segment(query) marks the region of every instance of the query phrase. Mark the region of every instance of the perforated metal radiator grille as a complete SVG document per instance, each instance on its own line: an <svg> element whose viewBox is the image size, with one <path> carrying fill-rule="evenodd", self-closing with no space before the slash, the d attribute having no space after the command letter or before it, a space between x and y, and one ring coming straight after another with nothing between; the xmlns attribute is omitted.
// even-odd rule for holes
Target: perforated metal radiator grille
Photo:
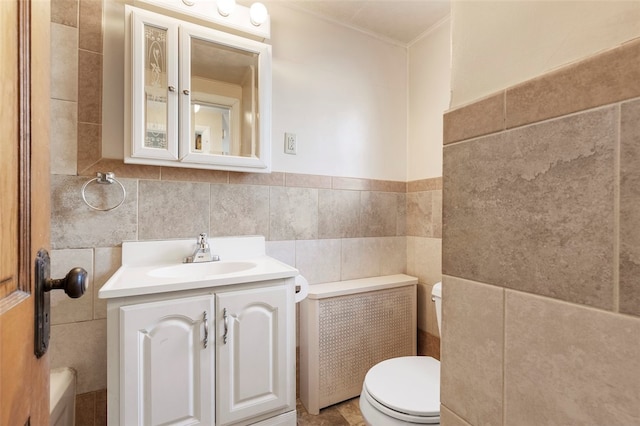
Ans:
<svg viewBox="0 0 640 426"><path fill-rule="evenodd" d="M301 392L301 396L308 410L313 413L317 402L318 409L360 395L365 375L372 366L385 359L399 356L416 355L416 285L408 286L308 301L309 304L317 304L309 312L316 312L317 317L308 319L311 326L317 325L317 341L305 348L301 347L301 355L310 350L307 354L310 362L304 362L302 367L308 367L309 371L302 371L301 374L317 375L317 380L300 380L311 387ZM313 354L315 346L318 353ZM314 390L314 382L318 384Z"/></svg>

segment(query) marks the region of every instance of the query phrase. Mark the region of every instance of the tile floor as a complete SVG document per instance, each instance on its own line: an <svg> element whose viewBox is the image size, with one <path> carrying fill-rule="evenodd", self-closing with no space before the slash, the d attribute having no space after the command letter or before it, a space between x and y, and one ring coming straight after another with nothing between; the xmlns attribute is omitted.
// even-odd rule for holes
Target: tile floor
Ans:
<svg viewBox="0 0 640 426"><path fill-rule="evenodd" d="M313 415L309 414L299 399L297 401L297 426L365 426L359 407L359 396L358 397L321 409L319 415Z"/></svg>

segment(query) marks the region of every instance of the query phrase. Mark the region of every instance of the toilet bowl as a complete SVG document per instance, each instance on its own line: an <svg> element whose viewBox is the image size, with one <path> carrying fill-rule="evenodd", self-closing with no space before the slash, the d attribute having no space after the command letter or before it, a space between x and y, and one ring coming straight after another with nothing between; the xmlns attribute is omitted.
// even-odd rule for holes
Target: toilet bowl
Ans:
<svg viewBox="0 0 640 426"><path fill-rule="evenodd" d="M50 375L50 426L74 426L75 422L75 405L76 383L76 370L66 367L51 370Z"/></svg>
<svg viewBox="0 0 640 426"><path fill-rule="evenodd" d="M368 425L377 426L396 426L421 424L440 425L440 362L434 358L423 356L408 356L388 359L375 365L366 374L360 399L360 407L363 418ZM436 307L436 313L439 330L441 323L441 283L437 283L433 288L432 294Z"/></svg>

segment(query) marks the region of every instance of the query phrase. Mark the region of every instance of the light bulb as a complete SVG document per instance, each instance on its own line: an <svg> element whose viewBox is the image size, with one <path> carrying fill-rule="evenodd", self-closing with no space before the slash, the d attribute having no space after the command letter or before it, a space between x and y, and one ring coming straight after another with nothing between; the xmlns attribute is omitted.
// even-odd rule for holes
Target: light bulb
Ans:
<svg viewBox="0 0 640 426"><path fill-rule="evenodd" d="M250 19L251 23L255 26L259 26L265 22L266 22L268 15L267 9L266 9L265 5L259 2L256 2L251 5L249 13L250 15Z"/></svg>
<svg viewBox="0 0 640 426"><path fill-rule="evenodd" d="M235 8L236 4L236 0L218 0L217 3L217 8L218 12L220 15L225 17L231 14Z"/></svg>
<svg viewBox="0 0 640 426"><path fill-rule="evenodd" d="M198 112L200 109L200 105L198 104L194 104L194 113L198 113Z"/></svg>

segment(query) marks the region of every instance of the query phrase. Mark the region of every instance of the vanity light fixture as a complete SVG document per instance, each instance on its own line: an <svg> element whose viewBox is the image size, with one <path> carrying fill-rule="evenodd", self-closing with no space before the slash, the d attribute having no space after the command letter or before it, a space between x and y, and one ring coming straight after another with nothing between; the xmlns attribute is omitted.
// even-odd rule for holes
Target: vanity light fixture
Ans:
<svg viewBox="0 0 640 426"><path fill-rule="evenodd" d="M176 13L188 15L187 20L191 17L209 22L214 29L229 30L232 34L237 32L250 35L257 40L262 41L270 38L271 28L270 17L266 6L258 0L251 0L252 6L246 6L238 0L127 0L123 3L140 3L140 6L165 9L169 14Z"/></svg>
<svg viewBox="0 0 640 426"><path fill-rule="evenodd" d="M266 21L268 16L268 12L265 5L259 2L257 2L252 4L249 11L250 19L251 23L255 26L260 26Z"/></svg>
<svg viewBox="0 0 640 426"><path fill-rule="evenodd" d="M236 0L217 0L217 10L220 15L224 17L228 16L232 13L235 8L236 4Z"/></svg>

